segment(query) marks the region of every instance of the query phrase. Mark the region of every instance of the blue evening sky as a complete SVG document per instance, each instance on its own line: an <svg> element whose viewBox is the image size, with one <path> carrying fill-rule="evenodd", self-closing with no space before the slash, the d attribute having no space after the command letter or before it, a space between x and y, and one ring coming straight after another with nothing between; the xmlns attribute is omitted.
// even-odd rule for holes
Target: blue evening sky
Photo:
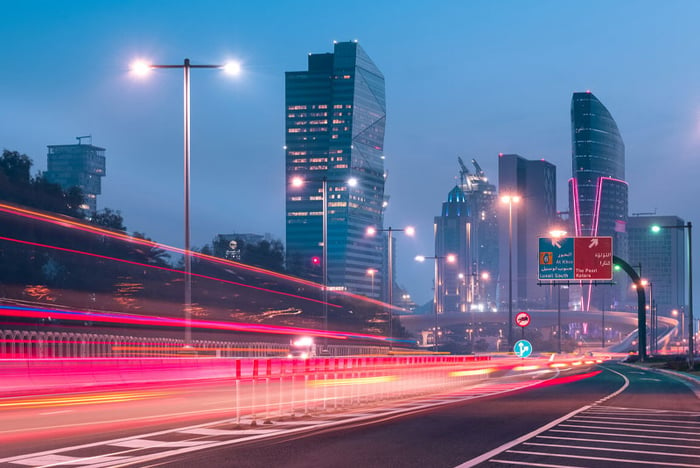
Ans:
<svg viewBox="0 0 700 468"><path fill-rule="evenodd" d="M195 64L221 63L231 58L241 60L244 73L235 79L212 70L192 70L192 207L193 245L202 246L219 233L242 232L269 233L284 241L284 71L305 70L307 53L332 52L333 42L357 39L385 75L388 113L385 146L390 202L385 224L397 228L413 224L419 232L415 239L397 238L397 278L420 304L432 297L432 267L413 262L415 254L433 254L432 222L458 177L457 157L477 159L495 183L499 151L548 160L558 166L558 209L567 210L566 181L571 175L570 94L591 89L615 117L626 145L627 180L630 184L630 213L655 211L700 223L700 66L699 1L634 1L349 1L69 1L1 0L2 63L0 67L0 147L29 154L38 170L46 169L46 145L76 143L75 136L93 135L93 144L107 148L107 172L97 206L121 210L129 231L139 231L160 242L182 246L182 71L160 69L144 80L129 75L127 66L135 58L147 58L158 64L181 64L186 56Z"/></svg>

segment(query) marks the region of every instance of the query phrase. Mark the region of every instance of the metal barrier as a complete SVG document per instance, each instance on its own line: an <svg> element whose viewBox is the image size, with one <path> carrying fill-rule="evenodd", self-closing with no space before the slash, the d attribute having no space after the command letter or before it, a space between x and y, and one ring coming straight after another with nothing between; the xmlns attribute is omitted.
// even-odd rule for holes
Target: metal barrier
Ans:
<svg viewBox="0 0 700 468"><path fill-rule="evenodd" d="M147 338L135 336L108 334L26 330L0 330L0 359L91 358L159 357L176 356L182 355L185 343L183 339L169 338ZM271 342L246 342L211 340L193 340L189 351L193 354L218 357L286 357L289 350L286 344ZM386 354L388 348L379 346L351 345L327 345L330 355L335 356Z"/></svg>

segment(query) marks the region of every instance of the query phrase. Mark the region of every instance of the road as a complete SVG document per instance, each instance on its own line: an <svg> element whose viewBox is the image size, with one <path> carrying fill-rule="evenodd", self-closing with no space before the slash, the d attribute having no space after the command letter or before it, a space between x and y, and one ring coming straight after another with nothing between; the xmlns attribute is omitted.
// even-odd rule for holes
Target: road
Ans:
<svg viewBox="0 0 700 468"><path fill-rule="evenodd" d="M238 424L230 417L217 421L185 420L163 421L162 427L130 428L76 438L67 436L57 442L25 446L14 455L0 459L1 466L162 466L189 467L197 465L249 467L358 467L549 466L700 466L700 400L687 385L673 377L615 363L606 363L597 367L564 372L554 378L534 379L527 381L495 380L448 394L428 396L396 403L385 403L307 417L279 419L272 424Z"/></svg>

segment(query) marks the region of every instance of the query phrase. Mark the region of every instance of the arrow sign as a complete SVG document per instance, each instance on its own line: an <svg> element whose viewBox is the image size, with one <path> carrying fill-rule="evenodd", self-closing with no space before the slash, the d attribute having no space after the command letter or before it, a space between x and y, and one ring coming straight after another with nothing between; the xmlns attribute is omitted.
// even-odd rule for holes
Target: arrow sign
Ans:
<svg viewBox="0 0 700 468"><path fill-rule="evenodd" d="M532 346L530 342L526 340L520 340L515 343L513 350L517 357L524 358L529 357L532 352Z"/></svg>

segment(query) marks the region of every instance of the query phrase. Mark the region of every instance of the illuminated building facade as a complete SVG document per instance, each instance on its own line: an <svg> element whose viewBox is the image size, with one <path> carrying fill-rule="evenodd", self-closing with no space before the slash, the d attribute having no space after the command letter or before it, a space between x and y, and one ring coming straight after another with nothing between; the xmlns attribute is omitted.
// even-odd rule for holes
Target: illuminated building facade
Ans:
<svg viewBox="0 0 700 468"><path fill-rule="evenodd" d="M96 198L101 192L101 178L105 176L106 165L105 148L98 147L91 144L82 144L82 139L87 137L79 137L79 144L65 145L48 145L47 170L44 175L48 181L59 185L65 190L75 187L82 189L85 201L85 205L81 207L85 212L91 213L97 210Z"/></svg>
<svg viewBox="0 0 700 468"><path fill-rule="evenodd" d="M472 226L470 233L469 251L470 263L464 266L464 274L467 278L467 297L463 300L470 308L473 303L479 311L487 309L496 299L496 288L497 284L495 280L499 274L498 209L498 194L495 185L490 183L483 170L475 159L470 160L475 170L471 172L460 158L458 158L460 166L460 186L466 198L470 213Z"/></svg>
<svg viewBox="0 0 700 468"><path fill-rule="evenodd" d="M572 136L572 177L569 182L569 205L571 216L571 230L577 236L613 236L613 254L626 259L628 250L626 227L628 219L628 185L625 179L625 147L616 122L603 104L590 92L573 93L571 108ZM597 305L599 301L592 301L590 287L583 287L580 304L573 307L589 311L592 303ZM613 288L612 305L619 301L622 288Z"/></svg>
<svg viewBox="0 0 700 468"><path fill-rule="evenodd" d="M374 284L385 284L385 241L381 235L365 236L367 227L383 228L385 174L383 153L386 111L384 76L357 42L341 42L335 44L333 53L312 54L308 55L308 71L286 72L286 261L289 272L319 281L321 274L323 231L323 179L327 181L327 233L328 237L327 284L332 287L366 295L372 294ZM306 181L302 187L291 186L290 181L297 176ZM367 274L369 268L377 270L377 279ZM354 177L358 183L353 187L348 186L347 181Z"/></svg>
<svg viewBox="0 0 700 468"><path fill-rule="evenodd" d="M472 232L472 227L470 211L466 195L461 188L456 186L449 192L447 201L443 203L441 216L435 217L434 221L435 241L435 276L434 305L437 313L466 312L469 303L472 299L473 284L471 280L470 272L472 263L470 253L470 247ZM457 260L453 263L447 261L448 255L455 255Z"/></svg>
<svg viewBox="0 0 700 468"><path fill-rule="evenodd" d="M513 289L512 298L514 307L535 308L551 306L551 288L538 286L539 258L533 251L533 246L537 246L539 237L544 237L559 224L556 208L556 166L544 160L528 160L516 154L499 154L499 191L501 195L518 195L521 201L512 204L512 273ZM500 203L499 218L500 274L498 278L499 297L501 305L508 302L509 270L509 204Z"/></svg>

